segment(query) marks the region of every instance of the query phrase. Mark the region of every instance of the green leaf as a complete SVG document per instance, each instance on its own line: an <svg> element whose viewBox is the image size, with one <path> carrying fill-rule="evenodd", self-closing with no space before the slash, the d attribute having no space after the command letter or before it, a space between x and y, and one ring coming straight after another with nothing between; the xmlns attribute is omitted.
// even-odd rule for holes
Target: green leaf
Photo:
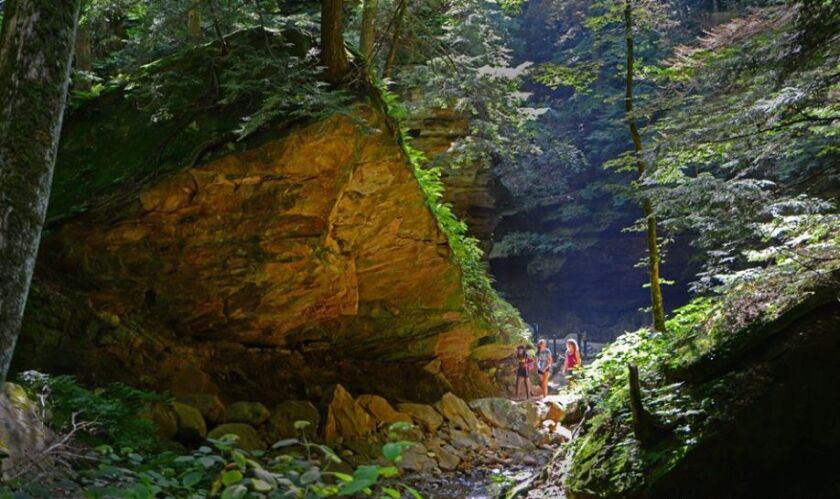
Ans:
<svg viewBox="0 0 840 499"><path fill-rule="evenodd" d="M399 474L399 468L392 466L382 467L379 470L379 475L385 478L389 478L395 476Z"/></svg>
<svg viewBox="0 0 840 499"><path fill-rule="evenodd" d="M299 421L295 421L293 425L294 429L298 430L302 430L310 426L312 424L308 421L302 420L297 420Z"/></svg>
<svg viewBox="0 0 840 499"><path fill-rule="evenodd" d="M415 489L405 484L401 484L401 485L409 494L414 499L423 499L419 492Z"/></svg>
<svg viewBox="0 0 840 499"><path fill-rule="evenodd" d="M227 486L235 484L240 482L243 478L243 474L238 470L228 470L223 473L222 478L222 483Z"/></svg>
<svg viewBox="0 0 840 499"><path fill-rule="evenodd" d="M240 499L244 498L247 493L247 489L244 485L238 484L237 485L227 486L223 491L221 495L221 499Z"/></svg>
<svg viewBox="0 0 840 499"><path fill-rule="evenodd" d="M182 478L181 482L184 487L190 488L200 482L204 476L204 473L200 471L191 471Z"/></svg>
<svg viewBox="0 0 840 499"><path fill-rule="evenodd" d="M255 478L251 480L251 484L254 490L258 492L269 492L274 489L269 483L265 481L260 479Z"/></svg>
<svg viewBox="0 0 840 499"><path fill-rule="evenodd" d="M301 442L295 438L288 438L290 439L285 439L277 441L272 445L272 449L278 449L288 447L299 444Z"/></svg>
<svg viewBox="0 0 840 499"><path fill-rule="evenodd" d="M382 492L389 497L393 499L398 499L400 498L400 494L398 490L392 488L384 487L383 486L382 491Z"/></svg>
<svg viewBox="0 0 840 499"><path fill-rule="evenodd" d="M375 465L364 465L357 468L353 474L352 481L344 486L340 489L340 495L351 495L360 492L376 483L379 476L379 467Z"/></svg>
<svg viewBox="0 0 840 499"><path fill-rule="evenodd" d="M399 441L401 442L390 442L383 445L382 452L384 457L390 461L396 461L400 459L403 452L414 445L412 442Z"/></svg>

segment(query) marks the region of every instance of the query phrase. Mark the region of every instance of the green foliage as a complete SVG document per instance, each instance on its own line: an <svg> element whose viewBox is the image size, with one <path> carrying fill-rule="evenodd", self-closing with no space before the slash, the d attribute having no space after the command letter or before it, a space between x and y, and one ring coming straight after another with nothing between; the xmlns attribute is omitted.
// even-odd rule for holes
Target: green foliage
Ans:
<svg viewBox="0 0 840 499"><path fill-rule="evenodd" d="M441 167L433 165L429 165L423 153L410 146L410 137L406 130L402 130L400 144L411 165L429 206L441 230L446 236L452 251L453 260L461 269L463 286L465 293L467 310L475 317L485 321L489 325L497 330L501 338L513 342L526 334L524 324L515 308L501 298L493 287L481 250L476 239L468 235L466 224L457 218L450 205L442 201L444 187L441 181ZM400 104L397 96L381 86L380 90L385 107L390 117L398 123L407 115L405 108Z"/></svg>
<svg viewBox="0 0 840 499"><path fill-rule="evenodd" d="M190 497L194 498L213 497L224 499L267 497L303 498L349 496L359 494L384 496L392 496L392 492L403 485L393 483L393 479L400 474L395 466L360 465L350 475L330 469L342 463L337 454L327 446L293 439L278 442L273 448L283 450L280 454L241 450L237 447L235 435L228 435L186 454L180 455L170 452L157 455L143 456L129 449L116 450L109 446L97 447L99 465L94 469L83 472L81 476L87 498L113 498ZM387 443L386 460L397 462L405 445L397 446L397 452Z"/></svg>
<svg viewBox="0 0 840 499"><path fill-rule="evenodd" d="M160 443L156 437L154 424L136 416L147 404L165 401L159 394L136 389L121 383L113 383L103 388L92 390L82 387L71 376L52 376L28 370L19 376L19 381L33 397L44 401L47 423L57 431L68 431L71 424L75 422L83 422L93 423L93 427L79 437L82 441L89 444L105 444L118 448L131 448L143 452L154 451L160 449Z"/></svg>

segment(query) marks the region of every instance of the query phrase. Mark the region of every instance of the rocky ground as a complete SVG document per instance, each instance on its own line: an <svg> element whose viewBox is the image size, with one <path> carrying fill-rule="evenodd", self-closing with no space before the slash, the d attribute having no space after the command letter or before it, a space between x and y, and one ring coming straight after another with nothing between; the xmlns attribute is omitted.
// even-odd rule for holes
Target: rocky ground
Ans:
<svg viewBox="0 0 840 499"><path fill-rule="evenodd" d="M395 406L380 396L363 394L355 397L340 385L336 385L319 408L308 401L294 400L281 402L271 409L258 402L239 401L225 406L220 399L212 395L179 396L172 407L158 406L151 408L144 416L155 422L164 438L174 439L186 445L196 444L207 438L218 438L227 433L238 435L241 447L248 449L265 449L276 441L299 436L301 430L295 427L296 421L308 421L307 437L330 445L350 464L362 464L381 460L381 446L393 436L392 423L413 423L413 428L400 432L400 438L415 443L404 452L399 465L406 474L405 480L416 487L425 497L438 498L490 497L533 476L551 457L559 445L571 437L568 427L576 421L567 396L551 396L545 399L517 402L502 398L480 398L468 403L449 392L434 404L400 403Z"/></svg>

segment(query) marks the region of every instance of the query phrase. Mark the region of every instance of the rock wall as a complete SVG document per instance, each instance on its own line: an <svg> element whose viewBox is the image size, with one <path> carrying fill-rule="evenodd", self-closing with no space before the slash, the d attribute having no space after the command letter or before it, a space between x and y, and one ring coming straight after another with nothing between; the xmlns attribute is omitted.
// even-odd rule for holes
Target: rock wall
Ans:
<svg viewBox="0 0 840 499"><path fill-rule="evenodd" d="M353 117L333 117L238 148L224 149L207 162L157 177L125 195L94 200L87 212L59 221L43 242L35 291L25 321L15 366L76 373L93 382L120 380L177 393L220 393L227 399L267 401L320 397L325 387L340 382L356 393L378 393L395 400L434 400L449 389L469 397L495 392L495 384L469 357L472 349L492 333L465 315L460 271L388 122L376 105L358 105ZM73 127L87 125L71 121L56 175L65 177L80 167ZM57 179L58 195L67 182Z"/></svg>

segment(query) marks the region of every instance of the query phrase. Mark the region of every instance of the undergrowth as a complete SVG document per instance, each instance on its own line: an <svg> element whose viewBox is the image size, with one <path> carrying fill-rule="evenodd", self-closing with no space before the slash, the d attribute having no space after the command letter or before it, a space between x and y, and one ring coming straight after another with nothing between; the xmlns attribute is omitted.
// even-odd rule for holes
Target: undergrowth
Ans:
<svg viewBox="0 0 840 499"><path fill-rule="evenodd" d="M209 439L197 449L187 450L171 442L156 441L154 425L137 416L144 404L152 402L167 404L167 400L155 393L138 390L118 383L102 389L88 390L67 376L54 377L36 372L27 372L20 378L30 398L40 401L33 404L46 424L65 442L70 422L83 431L72 434L69 444L58 446L30 471L6 482L0 481L0 498L24 499L70 497L121 499L184 498L258 499L263 498L311 498L364 495L385 498L420 497L419 493L399 480L401 472L397 465L402 459L402 453L415 444L401 437L412 426L407 423L392 423L378 464L365 464L354 468L347 465L331 447L307 439L308 420L294 423L301 437L279 440L267 451L247 451L237 447L236 435L226 435L219 439Z"/></svg>

